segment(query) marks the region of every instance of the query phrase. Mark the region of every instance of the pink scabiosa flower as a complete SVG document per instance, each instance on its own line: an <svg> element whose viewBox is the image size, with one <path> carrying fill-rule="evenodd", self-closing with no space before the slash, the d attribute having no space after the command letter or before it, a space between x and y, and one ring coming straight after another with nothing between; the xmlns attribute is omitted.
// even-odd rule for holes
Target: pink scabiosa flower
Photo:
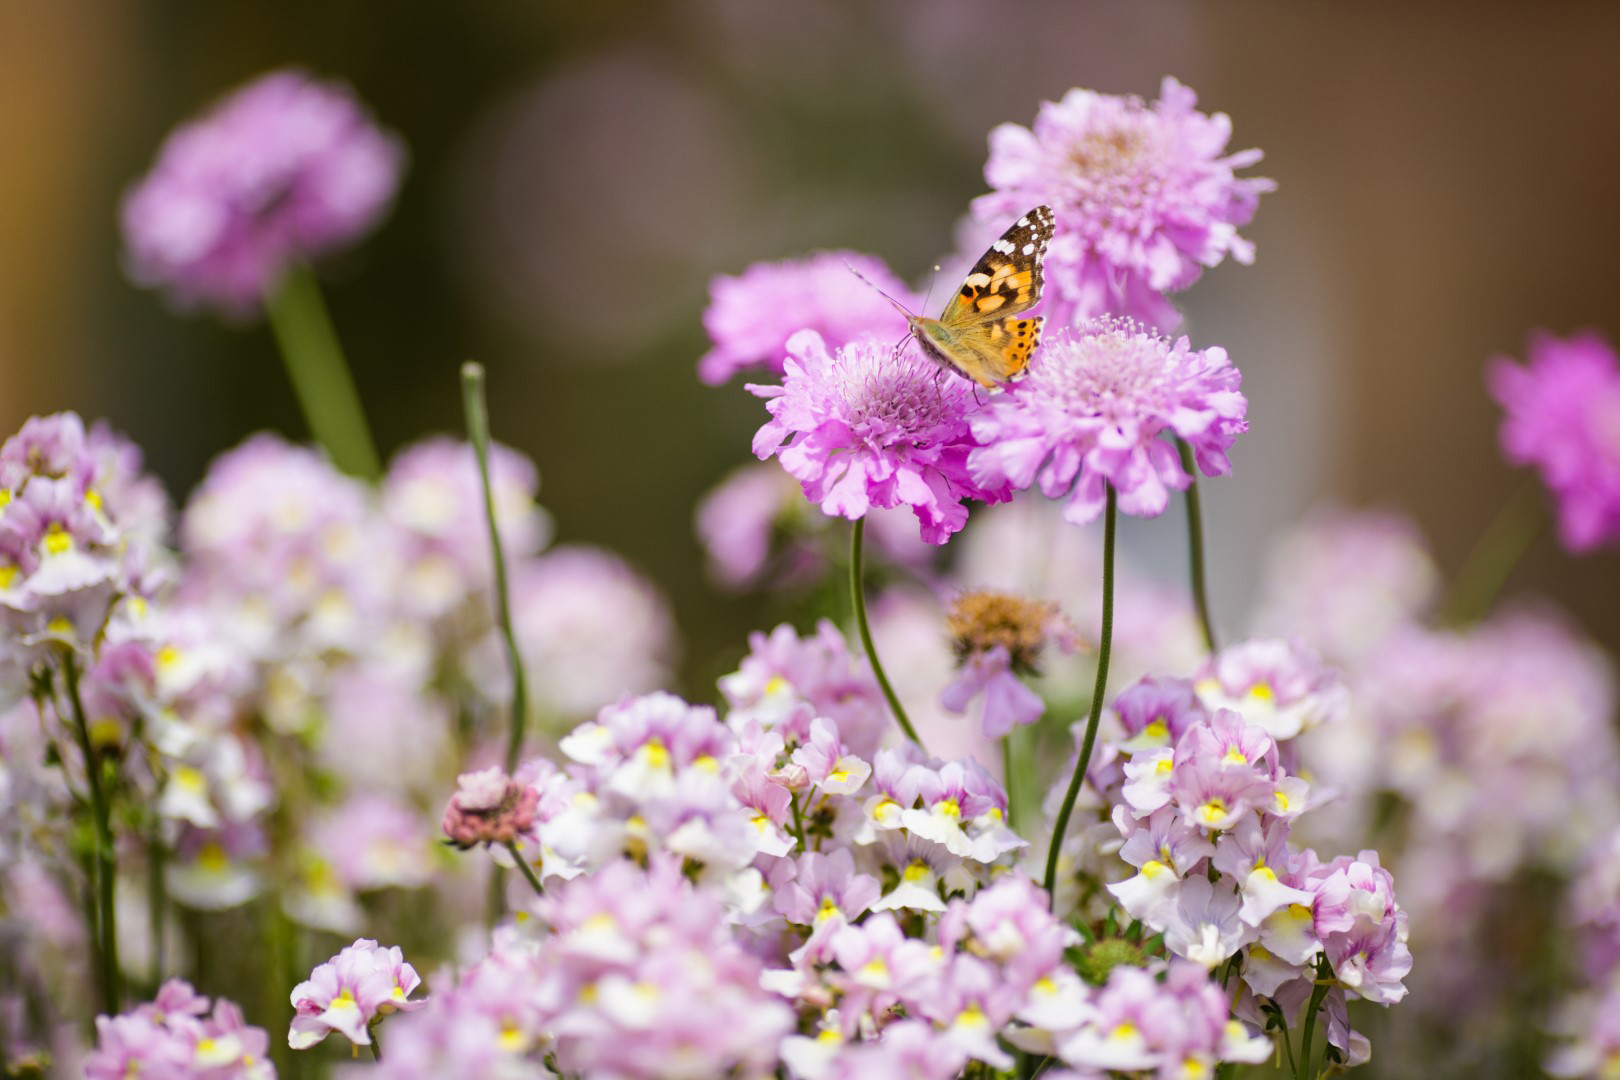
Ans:
<svg viewBox="0 0 1620 1080"><path fill-rule="evenodd" d="M978 405L967 380L941 378L939 370L914 352L896 349L889 343L862 339L832 351L818 332L804 331L790 338L782 385L749 385L749 391L766 400L771 419L755 434L753 450L763 460L775 455L788 473L798 479L806 496L829 515L859 520L874 507L909 506L920 523L923 540L941 545L966 524L968 512L963 500L1001 501L1008 496L1004 479L981 485L969 478L967 463L972 441L968 422Z"/></svg>
<svg viewBox="0 0 1620 1080"><path fill-rule="evenodd" d="M738 276L717 276L710 285L711 300L702 320L714 346L699 362L699 376L706 384L719 385L739 371L758 368L780 375L789 352L789 341L799 330L814 329L832 350L870 335L891 343L907 333L906 320L872 287L849 272L852 266L878 288L913 308L917 297L877 258L852 252L832 251L780 262L758 262Z"/></svg>
<svg viewBox="0 0 1620 1080"><path fill-rule="evenodd" d="M994 191L975 200L973 211L978 220L1005 220L1043 202L1054 209L1058 226L1046 257L1046 313L1057 325L1109 314L1133 318L1168 330L1181 320L1164 294L1186 288L1229 255L1243 264L1252 261L1254 248L1236 232L1253 218L1260 194L1275 188L1269 179L1237 177L1234 172L1261 160L1258 149L1226 154L1232 124L1224 114L1205 115L1196 110L1196 94L1172 78L1165 78L1158 103L1073 88L1059 101L1043 103L1032 130L1006 123L992 131L985 178Z"/></svg>
<svg viewBox="0 0 1620 1080"><path fill-rule="evenodd" d="M1168 434L1190 442L1200 469L1211 477L1229 473L1228 448L1247 428L1245 400L1239 389L1242 376L1219 346L1194 352L1185 337L1173 342L1127 321L1106 320L1087 323L1048 342L1031 364L1028 376L1005 393L994 396L970 421L978 446L969 453L969 470L976 485L991 490L1027 488L1038 483L1045 496L1067 499L1064 518L1080 525L1095 519L1104 506L1107 485L1118 491L1120 511L1149 518L1165 510L1171 490L1184 490L1191 481Z"/></svg>
<svg viewBox="0 0 1620 1080"><path fill-rule="evenodd" d="M289 264L346 248L375 226L388 209L398 185L405 152L397 139L377 129L364 107L346 87L291 69L271 73L234 92L202 117L178 128L165 142L150 173L127 193L121 210L129 273L138 284L163 288L183 307L211 306L233 315L253 314Z"/></svg>
<svg viewBox="0 0 1620 1080"><path fill-rule="evenodd" d="M1562 340L1543 333L1530 338L1528 365L1521 366L1504 357L1493 360L1485 373L1489 391L1506 412L1498 436L1503 455L1513 465L1535 465L1557 504L1560 539L1567 550L1578 554L1620 539L1620 361L1611 345L1590 331Z"/></svg>
<svg viewBox="0 0 1620 1080"><path fill-rule="evenodd" d="M361 938L312 971L310 979L295 987L290 997L296 1013L289 1030L288 1043L295 1050L315 1045L335 1030L357 1046L372 1044L368 1026L381 1016L396 1010L413 1010L427 1004L427 1000L408 997L421 982L413 967L404 961L399 947L380 948L375 940Z"/></svg>

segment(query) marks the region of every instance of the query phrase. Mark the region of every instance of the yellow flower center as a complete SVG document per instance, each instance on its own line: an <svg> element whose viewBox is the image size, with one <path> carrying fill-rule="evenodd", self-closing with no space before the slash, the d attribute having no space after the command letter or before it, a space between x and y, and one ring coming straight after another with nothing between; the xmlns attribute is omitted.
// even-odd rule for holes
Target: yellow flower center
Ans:
<svg viewBox="0 0 1620 1080"><path fill-rule="evenodd" d="M61 555L73 550L73 538L60 523L53 523L47 530L41 543L48 555Z"/></svg>

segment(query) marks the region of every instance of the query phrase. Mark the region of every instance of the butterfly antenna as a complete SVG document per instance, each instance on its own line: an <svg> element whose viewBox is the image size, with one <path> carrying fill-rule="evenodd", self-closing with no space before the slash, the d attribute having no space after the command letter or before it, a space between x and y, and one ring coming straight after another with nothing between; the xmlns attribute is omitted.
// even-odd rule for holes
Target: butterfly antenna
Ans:
<svg viewBox="0 0 1620 1080"><path fill-rule="evenodd" d="M941 266L937 263L933 265L924 299L923 307L925 311L930 310L931 291L938 273L941 271Z"/></svg>
<svg viewBox="0 0 1620 1080"><path fill-rule="evenodd" d="M847 269L864 283L886 299L895 309L908 318L913 318L914 314L903 305L874 284L845 260L844 264Z"/></svg>

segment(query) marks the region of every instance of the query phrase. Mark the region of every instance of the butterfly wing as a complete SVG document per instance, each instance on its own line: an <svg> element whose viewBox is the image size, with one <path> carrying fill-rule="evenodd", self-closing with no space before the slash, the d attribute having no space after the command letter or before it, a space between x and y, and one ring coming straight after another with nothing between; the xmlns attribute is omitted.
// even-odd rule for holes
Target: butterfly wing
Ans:
<svg viewBox="0 0 1620 1080"><path fill-rule="evenodd" d="M1043 285L1042 262L1054 230L1055 218L1049 206L1038 206L1015 222L980 258L946 306L939 320L955 339L946 356L964 374L985 386L1003 382L1025 369L1040 338L1042 319L1021 314L1040 301Z"/></svg>

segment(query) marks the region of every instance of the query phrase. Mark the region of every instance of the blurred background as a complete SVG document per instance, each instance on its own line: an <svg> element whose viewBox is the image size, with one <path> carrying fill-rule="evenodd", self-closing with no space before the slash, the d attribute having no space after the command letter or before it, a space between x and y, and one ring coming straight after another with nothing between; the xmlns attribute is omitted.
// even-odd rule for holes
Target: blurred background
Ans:
<svg viewBox="0 0 1620 1080"><path fill-rule="evenodd" d="M1620 8L1610 4L1317 6L1264 4L800 0L413 5L286 0L216 4L64 1L0 6L0 430L13 431L28 414L66 408L106 418L138 442L179 500L213 457L260 428L307 435L266 330L175 314L122 276L115 208L169 129L245 79L290 62L346 81L410 147L411 165L394 216L358 251L328 269L328 299L385 453L431 430L460 430L455 368L469 356L489 367L495 434L535 457L561 539L601 543L627 554L669 592L686 640L688 684L728 668L767 613L758 601L710 589L690 521L695 498L745 457L764 410L737 385L707 389L694 378L708 279L758 260L834 246L869 250L918 281L951 246L954 225L982 184L986 132L1001 121L1031 122L1038 103L1076 85L1155 97L1162 75L1174 74L1235 122L1233 148L1262 147L1260 174L1279 182L1246 233L1259 244L1256 266L1222 265L1181 298L1195 346L1225 345L1244 373L1253 430L1234 450L1235 478L1205 486L1218 612L1239 624L1266 537L1321 500L1401 507L1419 520L1449 571L1524 476L1506 470L1495 452L1496 411L1480 381L1488 356L1522 353L1528 329L1620 331L1620 204L1613 195L1620 156ZM1554 595L1603 640L1620 644L1620 559L1566 560L1544 539L1514 583ZM1131 523L1124 537L1140 560L1179 575L1183 536L1174 523Z"/></svg>

